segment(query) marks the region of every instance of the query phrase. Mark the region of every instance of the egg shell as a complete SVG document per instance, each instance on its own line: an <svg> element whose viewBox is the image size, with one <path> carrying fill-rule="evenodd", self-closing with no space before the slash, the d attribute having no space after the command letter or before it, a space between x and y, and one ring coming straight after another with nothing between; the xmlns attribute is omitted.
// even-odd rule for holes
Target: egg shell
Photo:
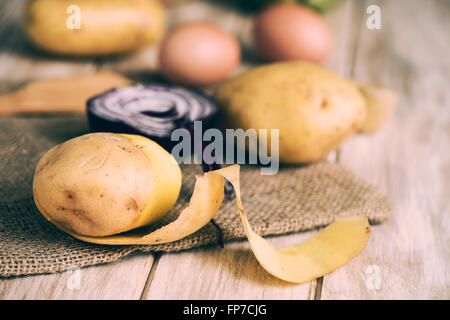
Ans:
<svg viewBox="0 0 450 320"><path fill-rule="evenodd" d="M163 75L169 80L175 83L188 86L204 86L213 84L225 79L239 65L240 61L241 52L239 43L235 37L231 34L210 22L192 22L178 26L168 34L161 44L160 55L160 69Z"/></svg>
<svg viewBox="0 0 450 320"><path fill-rule="evenodd" d="M320 63L326 60L332 49L332 37L331 32L322 17L311 9L295 4L286 3L272 6L262 12L256 19L254 25L254 39L256 48L259 54L264 58L270 61L293 60L306 60L311 62Z"/></svg>

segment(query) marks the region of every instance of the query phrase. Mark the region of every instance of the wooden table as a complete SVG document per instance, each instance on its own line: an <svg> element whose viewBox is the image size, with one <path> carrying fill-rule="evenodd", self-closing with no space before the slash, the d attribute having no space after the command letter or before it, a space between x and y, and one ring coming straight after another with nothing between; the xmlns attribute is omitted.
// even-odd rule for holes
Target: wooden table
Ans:
<svg viewBox="0 0 450 320"><path fill-rule="evenodd" d="M73 273L31 276L0 280L0 299L446 299L450 298L450 101L449 81L450 75L449 53L450 1L396 0L372 1L348 0L326 16L335 36L335 49L326 66L345 76L353 77L363 82L374 83L395 88L401 93L399 106L390 122L374 135L353 137L334 155L334 159L349 168L358 175L377 185L395 200L395 211L392 218L382 225L374 226L371 239L364 253L332 274L303 285L294 285L278 281L258 266L245 241L226 244L224 249L209 247L171 254L135 255L115 263L82 269L77 275L80 286L73 286ZM72 60L52 57L36 52L25 42L19 23L23 3L17 1L0 1L0 84L4 86L30 79L56 77L108 68L123 72L144 72L155 69L155 47L120 59ZM234 11L219 7L215 4L194 1L170 6L171 25L186 20L203 19L212 20L238 35L244 43L248 43L250 20ZM381 7L381 29L370 30L366 23L368 16L366 9L371 3ZM273 237L269 240L279 247L296 243L313 235L315 231L285 236ZM245 63L238 72L255 62L250 50L246 50Z"/></svg>

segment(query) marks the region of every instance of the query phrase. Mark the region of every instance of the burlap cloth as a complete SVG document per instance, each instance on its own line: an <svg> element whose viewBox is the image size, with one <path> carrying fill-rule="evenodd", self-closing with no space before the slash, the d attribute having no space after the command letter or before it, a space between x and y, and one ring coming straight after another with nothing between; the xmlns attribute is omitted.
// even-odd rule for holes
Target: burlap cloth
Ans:
<svg viewBox="0 0 450 320"><path fill-rule="evenodd" d="M51 147L68 139L89 132L84 116L49 116L47 117L5 117L0 119L0 277L59 272L74 266L82 267L115 261L134 252L177 251L210 244L218 244L218 231L212 222L194 234L176 242L161 245L117 246L96 245L82 242L60 231L40 215L32 200L32 182L34 169L40 157ZM358 178L342 166L325 161L316 164L302 167L284 167L274 176L261 176L258 168L241 166L241 178L243 203L254 231L262 235L274 235L311 229L331 223L338 217L360 214L367 215L372 223L379 223L388 218L392 211L392 203L373 186ZM224 203L214 220L223 232L223 240L244 239L245 235L239 218L234 199ZM186 205L192 193L195 180L194 175L201 173L201 166L183 165L183 184L179 200L176 205L160 224L173 220Z"/></svg>

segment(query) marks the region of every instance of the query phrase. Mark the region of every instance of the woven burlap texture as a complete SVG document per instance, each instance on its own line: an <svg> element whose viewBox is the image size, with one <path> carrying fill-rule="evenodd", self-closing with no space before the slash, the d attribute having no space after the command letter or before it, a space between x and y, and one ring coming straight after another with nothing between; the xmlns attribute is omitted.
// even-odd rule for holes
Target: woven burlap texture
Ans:
<svg viewBox="0 0 450 320"><path fill-rule="evenodd" d="M158 245L116 246L97 245L82 242L60 231L41 216L35 206L32 197L32 181L34 169L39 158L52 146L68 139L89 132L83 116L62 116L42 118L5 118L0 121L0 276L4 277L35 274L60 272L75 266L82 267L115 261L134 252L177 251L205 245L217 245L219 235L216 227L211 223L192 235L172 243ZM323 161L312 165L283 167L275 176L262 176L258 167L241 166L241 185L243 203L250 223L256 232L262 235L276 235L307 230L326 225L341 217L358 214L367 215L372 223L380 223L387 219L392 211L392 203L378 189L359 178L340 165ZM224 202L214 220L222 231L225 242L235 239L245 239L245 234L237 211L235 199ZM175 207L152 228L160 226L174 220L189 201L195 181L195 174L201 174L201 167L197 165L182 165L183 183L179 199Z"/></svg>

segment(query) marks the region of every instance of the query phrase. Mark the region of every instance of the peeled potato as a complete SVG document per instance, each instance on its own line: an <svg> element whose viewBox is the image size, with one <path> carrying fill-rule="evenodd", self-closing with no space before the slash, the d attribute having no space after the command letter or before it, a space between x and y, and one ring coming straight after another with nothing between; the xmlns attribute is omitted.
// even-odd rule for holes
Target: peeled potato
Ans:
<svg viewBox="0 0 450 320"><path fill-rule="evenodd" d="M33 184L34 200L39 210L45 217L56 225L71 232L87 236L105 236L130 230L150 223L158 219L168 211L177 200L181 186L181 171L175 159L159 145L148 139L140 136L104 133L94 133L81 136L54 147L41 158L36 168Z"/></svg>
<svg viewBox="0 0 450 320"><path fill-rule="evenodd" d="M97 56L115 54L132 51L159 40L165 30L165 9L159 0L79 0L75 1L69 0L34 0L29 2L25 10L24 21L25 30L28 37L36 46L44 50L59 54L81 56ZM77 19L80 26L72 26L71 23Z"/></svg>
<svg viewBox="0 0 450 320"><path fill-rule="evenodd" d="M146 245L166 243L176 241L194 233L210 222L210 221L216 214L224 198L224 181L222 176L208 173L204 175L196 177L196 182L189 206L182 211L176 220L154 231L149 233L148 230L142 229L133 230L124 234L116 234L104 237L92 236L88 236L77 233L70 230L60 225L56 225L62 230L81 240L92 243L111 245L122 245L137 244Z"/></svg>

